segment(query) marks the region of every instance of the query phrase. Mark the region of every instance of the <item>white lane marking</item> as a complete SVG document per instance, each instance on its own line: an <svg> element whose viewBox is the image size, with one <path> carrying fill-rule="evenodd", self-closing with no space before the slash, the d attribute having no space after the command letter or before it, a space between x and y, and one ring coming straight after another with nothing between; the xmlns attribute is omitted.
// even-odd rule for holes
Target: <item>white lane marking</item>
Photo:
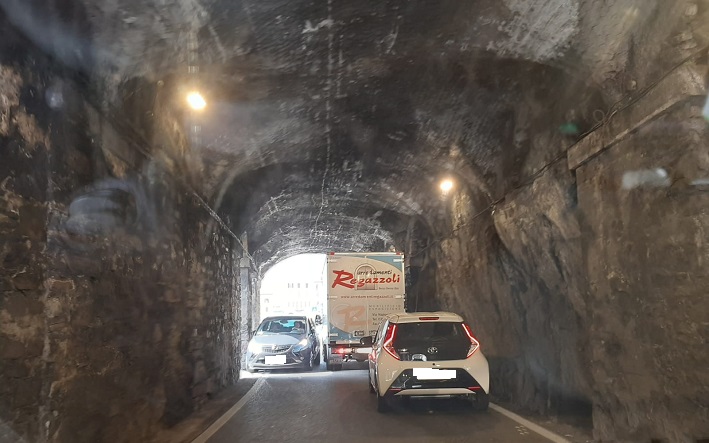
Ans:
<svg viewBox="0 0 709 443"><path fill-rule="evenodd" d="M518 415L496 404L490 403L490 408L499 413L515 421L530 430L555 443L571 443L570 441L530 421L525 419Z"/></svg>
<svg viewBox="0 0 709 443"><path fill-rule="evenodd" d="M259 378L244 396L233 406L200 435L191 442L193 443L205 443L244 406L260 387L264 383L264 379Z"/></svg>

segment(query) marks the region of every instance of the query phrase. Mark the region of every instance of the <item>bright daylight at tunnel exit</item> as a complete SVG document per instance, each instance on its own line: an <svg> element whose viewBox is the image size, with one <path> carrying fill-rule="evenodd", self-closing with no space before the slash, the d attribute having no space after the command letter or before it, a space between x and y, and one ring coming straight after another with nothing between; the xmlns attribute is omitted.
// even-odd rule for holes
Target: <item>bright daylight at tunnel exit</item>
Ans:
<svg viewBox="0 0 709 443"><path fill-rule="evenodd" d="M0 0L0 443L414 442L709 443L709 0Z"/></svg>

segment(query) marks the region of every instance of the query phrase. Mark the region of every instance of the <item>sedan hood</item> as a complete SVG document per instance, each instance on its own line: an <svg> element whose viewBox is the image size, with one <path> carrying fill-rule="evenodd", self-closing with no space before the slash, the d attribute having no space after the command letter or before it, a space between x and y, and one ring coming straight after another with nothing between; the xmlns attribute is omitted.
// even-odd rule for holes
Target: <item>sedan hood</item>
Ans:
<svg viewBox="0 0 709 443"><path fill-rule="evenodd" d="M266 334L262 335L257 335L252 338L251 342L255 344L262 345L295 345L305 337L305 335L274 334Z"/></svg>

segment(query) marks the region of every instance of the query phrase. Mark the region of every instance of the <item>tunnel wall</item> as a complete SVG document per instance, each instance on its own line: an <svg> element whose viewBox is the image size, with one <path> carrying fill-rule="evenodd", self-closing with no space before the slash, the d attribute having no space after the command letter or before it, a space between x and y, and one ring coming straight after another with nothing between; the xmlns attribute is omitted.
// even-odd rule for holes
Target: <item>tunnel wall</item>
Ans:
<svg viewBox="0 0 709 443"><path fill-rule="evenodd" d="M23 72L3 64L0 68L0 87L2 94L0 105L0 145L2 149L0 197L0 261L0 292L0 387L0 438L14 439L18 436L36 436L39 430L38 407L42 383L44 339L47 324L43 321L46 263L43 256L47 243L46 232L48 173L48 146L44 143L32 143L37 125L36 120L26 112L9 113L10 108L18 106L20 100Z"/></svg>
<svg viewBox="0 0 709 443"><path fill-rule="evenodd" d="M490 214L470 220L477 211L468 196L457 195L450 210L459 212L456 235L442 240L434 252L437 265L437 284L440 307L463 313L480 340L491 365L492 393L498 400L509 401L539 412L579 406L587 392L584 364L589 360L582 356L585 300L579 274L572 274L581 264L581 245L579 229L573 209L572 194L568 191L574 187L572 175L561 165L531 186L511 195Z"/></svg>
<svg viewBox="0 0 709 443"><path fill-rule="evenodd" d="M429 254L437 266L437 307L459 311L470 321L491 363L491 386L493 398L523 408L543 412L592 414L595 437L602 442L639 442L654 441L693 442L709 435L709 418L706 340L707 335L706 288L707 185L702 182L708 175L707 127L701 111L706 100L700 66L670 76L637 103L619 113L602 128L569 151L569 158L555 163L530 184L509 193L492 211L476 218L481 205L467 189L459 192L449 201L450 227ZM624 174L664 168L668 178L625 187Z"/></svg>
<svg viewBox="0 0 709 443"><path fill-rule="evenodd" d="M595 427L597 435L609 441L637 441L645 437L685 443L709 436L709 375L706 370L709 365L706 340L709 336L706 291L709 274L706 263L709 253L707 239L709 196L706 188L692 183L709 176L709 133L700 112L706 98L698 97L685 100L578 169L579 205L592 234L584 237L583 253L592 296L588 351L591 355ZM669 175L666 183L623 190L623 176L627 171L650 170L662 167Z"/></svg>
<svg viewBox="0 0 709 443"><path fill-rule="evenodd" d="M239 373L240 269L241 250L233 235L222 228L168 166L139 152L84 96L85 84L4 27L0 66L0 143L2 147L0 207L0 292L0 440L52 442L147 441L157 431L175 424L220 390L236 382Z"/></svg>

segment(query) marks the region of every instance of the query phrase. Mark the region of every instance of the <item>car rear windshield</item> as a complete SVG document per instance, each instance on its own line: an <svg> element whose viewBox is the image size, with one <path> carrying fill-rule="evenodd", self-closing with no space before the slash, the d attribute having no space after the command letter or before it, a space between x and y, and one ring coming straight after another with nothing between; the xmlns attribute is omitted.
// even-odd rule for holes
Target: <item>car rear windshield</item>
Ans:
<svg viewBox="0 0 709 443"><path fill-rule="evenodd" d="M462 323L458 322L440 322L426 321L414 323L402 323L398 325L398 331L396 337L396 346L403 346L423 342L428 343L434 341L442 341L449 340L466 342L466 338Z"/></svg>

